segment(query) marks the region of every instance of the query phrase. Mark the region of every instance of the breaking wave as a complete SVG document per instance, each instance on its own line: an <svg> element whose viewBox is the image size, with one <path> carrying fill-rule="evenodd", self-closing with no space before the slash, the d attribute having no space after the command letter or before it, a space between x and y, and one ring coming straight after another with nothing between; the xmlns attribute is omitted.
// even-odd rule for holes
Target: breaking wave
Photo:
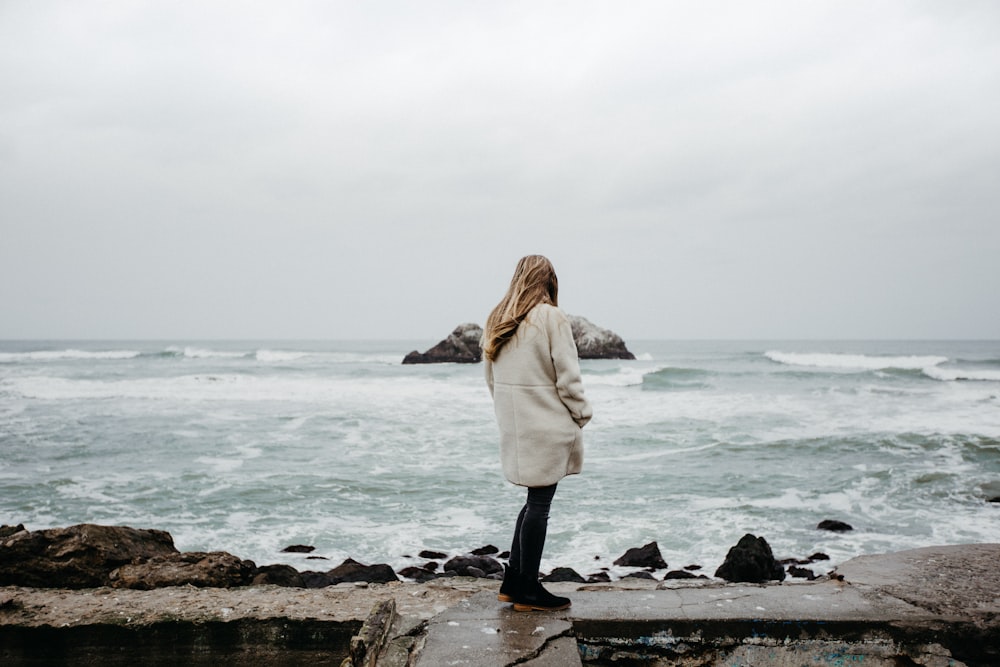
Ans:
<svg viewBox="0 0 1000 667"><path fill-rule="evenodd" d="M62 350L45 350L21 352L0 352L0 363L11 363L31 361L87 360L112 360L131 359L140 356L141 352L133 350L122 350L90 351L75 349L66 349Z"/></svg>
<svg viewBox="0 0 1000 667"><path fill-rule="evenodd" d="M818 353L792 353L776 351L767 351L764 356L774 362L786 365L811 367L827 369L862 370L908 369L923 370L937 366L947 361L948 357L938 356L876 356L860 354Z"/></svg>

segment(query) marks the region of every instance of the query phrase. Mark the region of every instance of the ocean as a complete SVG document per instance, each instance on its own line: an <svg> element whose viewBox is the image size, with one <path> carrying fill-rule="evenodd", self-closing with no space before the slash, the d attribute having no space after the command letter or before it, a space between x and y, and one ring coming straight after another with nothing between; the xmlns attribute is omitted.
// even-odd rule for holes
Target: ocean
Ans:
<svg viewBox="0 0 1000 667"><path fill-rule="evenodd" d="M401 365L404 354L437 341L292 342L288 341L0 341L0 522L38 529L88 522L168 530L182 551L226 551L263 565L285 562L301 570L327 570L348 558L400 568L424 562L416 556L423 548L458 554L490 543L505 551L524 493L500 476L497 431L480 364ZM818 574L854 556L942 544L1000 541L1000 475L1000 341L628 341L637 361L585 360L580 365L595 417L585 430L585 471L561 481L553 506L543 567L569 566L586 575L607 568L617 577L631 570L611 565L626 549L656 541L671 569L699 563L710 576L742 534L764 536L779 559L825 552L832 559L812 566ZM843 520L855 528L846 534L816 530L821 519ZM313 545L323 561L280 551L291 544Z"/></svg>

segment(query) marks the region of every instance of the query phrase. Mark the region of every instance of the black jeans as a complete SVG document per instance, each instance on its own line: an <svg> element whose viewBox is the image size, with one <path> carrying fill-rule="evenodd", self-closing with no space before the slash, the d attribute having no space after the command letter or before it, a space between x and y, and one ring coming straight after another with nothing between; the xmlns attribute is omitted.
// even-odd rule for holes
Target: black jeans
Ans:
<svg viewBox="0 0 1000 667"><path fill-rule="evenodd" d="M527 502L518 515L509 558L509 564L528 577L537 579L546 535L550 507L557 485L553 485L544 487L527 488Z"/></svg>

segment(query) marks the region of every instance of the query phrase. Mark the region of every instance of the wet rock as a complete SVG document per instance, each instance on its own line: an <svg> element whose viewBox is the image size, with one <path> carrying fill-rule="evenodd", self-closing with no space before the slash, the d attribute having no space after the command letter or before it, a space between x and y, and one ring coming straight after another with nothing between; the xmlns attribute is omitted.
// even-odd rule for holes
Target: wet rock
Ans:
<svg viewBox="0 0 1000 667"><path fill-rule="evenodd" d="M606 572L602 571L588 575L586 582L589 583L605 583L611 581L610 575Z"/></svg>
<svg viewBox="0 0 1000 667"><path fill-rule="evenodd" d="M109 574L108 581L112 587L145 590L173 586L184 586L228 588L251 584L257 568L252 561L246 561L225 552L186 552L151 558L143 562L123 565Z"/></svg>
<svg viewBox="0 0 1000 667"><path fill-rule="evenodd" d="M263 585L268 584L289 587L296 587L305 588L305 582L301 574L294 568L288 565L282 564L276 564L259 567L251 583L254 585Z"/></svg>
<svg viewBox="0 0 1000 667"><path fill-rule="evenodd" d="M440 560L446 558L448 554L440 552L427 550L423 550L417 555L421 558L432 560Z"/></svg>
<svg viewBox="0 0 1000 667"><path fill-rule="evenodd" d="M577 349L579 358L584 359L622 359L631 360L636 358L627 348L621 337L611 331L597 326L580 316L568 315Z"/></svg>
<svg viewBox="0 0 1000 667"><path fill-rule="evenodd" d="M419 567L429 572L436 572L439 567L439 563L434 561L430 561Z"/></svg>
<svg viewBox="0 0 1000 667"><path fill-rule="evenodd" d="M311 589L324 588L332 585L336 582L325 572L305 571L300 573L305 587Z"/></svg>
<svg viewBox="0 0 1000 667"><path fill-rule="evenodd" d="M510 555L510 551L504 551L497 555L499 556L496 557L503 559L509 559Z"/></svg>
<svg viewBox="0 0 1000 667"><path fill-rule="evenodd" d="M487 545L469 552L473 555L482 556L495 554L499 552L499 549L495 546L491 545Z"/></svg>
<svg viewBox="0 0 1000 667"><path fill-rule="evenodd" d="M614 565L621 566L625 566L644 567L656 569L667 569L667 564L663 559L656 541L644 545L642 548L630 548L620 557L613 562Z"/></svg>
<svg viewBox="0 0 1000 667"><path fill-rule="evenodd" d="M698 578L699 575L696 575L690 572L683 570L671 570L664 575L664 580L683 579L689 579Z"/></svg>
<svg viewBox="0 0 1000 667"><path fill-rule="evenodd" d="M450 362L455 363L475 363L480 361L482 356L480 342L483 332L482 328L478 324L468 323L457 326L449 336L422 354L415 350L405 356L402 363L407 364L442 363Z"/></svg>
<svg viewBox="0 0 1000 667"><path fill-rule="evenodd" d="M823 561L830 560L830 557L826 554L821 552L817 552L807 557L809 562Z"/></svg>
<svg viewBox="0 0 1000 667"><path fill-rule="evenodd" d="M794 565L788 568L788 573L791 577L798 578L804 578L811 581L818 578L812 570L807 568L803 568Z"/></svg>
<svg viewBox="0 0 1000 667"><path fill-rule="evenodd" d="M107 585L109 574L118 567L129 563L178 553L169 534L163 531L138 529L122 526L103 526L92 524L82 524L74 526L35 531L20 530L0 540L0 585L17 585L34 587L79 589Z"/></svg>
<svg viewBox="0 0 1000 667"><path fill-rule="evenodd" d="M644 571L638 571L625 575L622 579L632 578L653 580L657 579L653 575L648 572Z"/></svg>
<svg viewBox="0 0 1000 667"><path fill-rule="evenodd" d="M340 565L326 573L333 584L350 582L386 583L399 580L392 568L386 564L365 565L349 558Z"/></svg>
<svg viewBox="0 0 1000 667"><path fill-rule="evenodd" d="M853 530L852 526L842 521L829 519L825 519L817 525L817 529L835 532L844 532Z"/></svg>
<svg viewBox="0 0 1000 667"><path fill-rule="evenodd" d="M481 576L496 573L502 573L503 569L502 565L496 560L487 556L457 556L448 561L444 565L445 572L453 572L457 575L462 576L477 576L470 572L469 569L472 568L481 572Z"/></svg>
<svg viewBox="0 0 1000 667"><path fill-rule="evenodd" d="M684 570L693 571L697 571L702 569L702 566L695 564L690 564L692 565L688 565L683 568Z"/></svg>
<svg viewBox="0 0 1000 667"><path fill-rule="evenodd" d="M723 563L715 572L715 576L731 582L741 582L760 583L770 580L781 581L785 579L785 570L775 559L769 545L763 537L757 537L751 534L746 534L729 551Z"/></svg>
<svg viewBox="0 0 1000 667"><path fill-rule="evenodd" d="M437 578L437 575L433 572L421 567L415 567L411 566L400 570L398 574L408 579L411 579L419 583L423 583Z"/></svg>
<svg viewBox="0 0 1000 667"><path fill-rule="evenodd" d="M994 503L1000 503L1000 496L996 496L988 499L987 502Z"/></svg>
<svg viewBox="0 0 1000 667"><path fill-rule="evenodd" d="M811 561L804 559L790 558L782 559L778 561L782 566L795 565L806 565L811 563Z"/></svg>
<svg viewBox="0 0 1000 667"><path fill-rule="evenodd" d="M565 582L586 583L586 579L570 567L556 567L547 575L541 578L541 582Z"/></svg>
<svg viewBox="0 0 1000 667"><path fill-rule="evenodd" d="M282 553L310 553L315 550L315 546L301 545L291 545L286 547L281 550Z"/></svg>
<svg viewBox="0 0 1000 667"><path fill-rule="evenodd" d="M23 531L25 530L23 524L19 524L15 526L5 525L0 526L0 539L2 539Z"/></svg>

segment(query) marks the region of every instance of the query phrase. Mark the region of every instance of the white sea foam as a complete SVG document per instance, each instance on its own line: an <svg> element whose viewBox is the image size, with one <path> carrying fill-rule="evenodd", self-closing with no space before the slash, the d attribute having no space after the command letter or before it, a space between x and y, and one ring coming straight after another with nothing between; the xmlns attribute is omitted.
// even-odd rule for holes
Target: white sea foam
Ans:
<svg viewBox="0 0 1000 667"><path fill-rule="evenodd" d="M787 365L834 369L843 369L880 370L892 368L921 370L939 365L947 361L948 357L938 356L876 356L860 354L816 353L792 353L777 351L768 351L763 355L773 361Z"/></svg>
<svg viewBox="0 0 1000 667"><path fill-rule="evenodd" d="M247 352L233 351L226 351L207 349L188 346L183 348L182 353L185 357L196 359L219 358L227 358L232 359L241 358L247 356ZM172 351L178 348L167 348Z"/></svg>
<svg viewBox="0 0 1000 667"><path fill-rule="evenodd" d="M984 369L969 369L951 368L929 367L921 370L924 374L936 380L947 381L956 381L960 380L977 381L991 381L1000 382L1000 370Z"/></svg>
<svg viewBox="0 0 1000 667"><path fill-rule="evenodd" d="M96 380L41 376L28 376L2 379L3 387L26 398L57 400L80 399L165 399L183 402L197 401L284 402L324 403L346 406L393 406L397 412L426 411L428 406L454 405L469 402L485 405L490 398L484 387L471 387L460 383L416 377L380 378L257 376L238 374L200 374L174 377L115 380Z"/></svg>
<svg viewBox="0 0 1000 667"><path fill-rule="evenodd" d="M313 544L333 565L346 557L401 566L421 563L412 554L425 547L456 554L490 542L505 550L525 494L504 481L498 467L496 424L480 366L400 366L402 355L385 344L297 347L289 342L245 345L239 359L185 357L182 347L169 354L144 354L136 362L5 365L0 376L0 473L10 493L0 494L0 510L38 528L90 521L169 529L180 550L227 550L260 563L287 562L300 569L315 569L315 562L279 551L290 543ZM710 576L731 545L746 531L766 537L778 557L829 553L817 572L855 555L937 543L1000 541L994 506L979 501L996 482L988 464L1000 444L1000 415L994 382L934 382L920 374L924 369L964 377L994 368L986 362L937 363L937 350L953 359L1000 359L996 346L881 344L855 348L882 365L881 351L936 361L933 365L882 373L781 373L743 345L699 345L694 355L664 343L646 362L583 362L584 382L596 416L584 432L587 450L584 474L559 484L542 568L566 565L586 575L605 567L618 576L632 571L610 565L625 549L657 540L671 569L698 562ZM830 535L814 527L823 518L839 518L856 526L850 534ZM307 353L308 357L276 363L261 362L255 351ZM202 344L191 349L241 350L240 344Z"/></svg>
<svg viewBox="0 0 1000 667"><path fill-rule="evenodd" d="M0 363L12 363L28 361L88 360L114 360L131 359L139 356L141 352L133 350L121 350L91 351L75 349L67 349L63 350L46 350L23 352L0 352Z"/></svg>
<svg viewBox="0 0 1000 667"><path fill-rule="evenodd" d="M582 374L584 386L601 385L621 387L638 385L642 385L644 375L653 370L628 366L624 366L614 373L590 373L585 370Z"/></svg>
<svg viewBox="0 0 1000 667"><path fill-rule="evenodd" d="M298 352L261 349L255 352L255 358L259 361L267 363L275 363L295 361L309 356L308 352Z"/></svg>

